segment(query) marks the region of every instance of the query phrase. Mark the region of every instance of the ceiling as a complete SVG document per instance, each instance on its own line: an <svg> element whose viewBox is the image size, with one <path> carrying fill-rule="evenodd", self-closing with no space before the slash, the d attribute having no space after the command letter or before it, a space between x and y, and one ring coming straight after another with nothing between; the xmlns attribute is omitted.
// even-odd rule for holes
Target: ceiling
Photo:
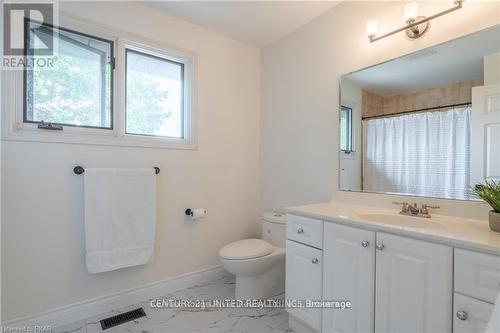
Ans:
<svg viewBox="0 0 500 333"><path fill-rule="evenodd" d="M169 14L201 26L245 43L260 47L264 47L277 41L317 17L325 13L341 1L188 1L147 1L146 4Z"/></svg>
<svg viewBox="0 0 500 333"><path fill-rule="evenodd" d="M500 52L500 25L479 32L429 48L362 70L346 75L342 78L355 85L377 94L385 96L401 92L441 86L465 80L482 78L484 70L483 59L485 55Z"/></svg>

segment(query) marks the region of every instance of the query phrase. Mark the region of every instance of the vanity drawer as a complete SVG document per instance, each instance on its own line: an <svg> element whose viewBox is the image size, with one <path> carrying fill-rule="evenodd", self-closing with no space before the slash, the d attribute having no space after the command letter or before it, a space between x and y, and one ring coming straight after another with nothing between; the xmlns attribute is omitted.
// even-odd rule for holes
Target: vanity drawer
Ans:
<svg viewBox="0 0 500 333"><path fill-rule="evenodd" d="M479 253L471 251L459 249L455 249L455 270L454 275L455 287L455 291L490 303L494 302L500 292L500 256Z"/></svg>
<svg viewBox="0 0 500 333"><path fill-rule="evenodd" d="M488 303L455 293L454 298L454 306L453 329L453 333L483 333L488 323L493 312L494 306Z"/></svg>
<svg viewBox="0 0 500 333"><path fill-rule="evenodd" d="M321 249L323 248L323 221L315 219L300 216L292 215L288 215L287 228L287 238L294 241L315 247Z"/></svg>

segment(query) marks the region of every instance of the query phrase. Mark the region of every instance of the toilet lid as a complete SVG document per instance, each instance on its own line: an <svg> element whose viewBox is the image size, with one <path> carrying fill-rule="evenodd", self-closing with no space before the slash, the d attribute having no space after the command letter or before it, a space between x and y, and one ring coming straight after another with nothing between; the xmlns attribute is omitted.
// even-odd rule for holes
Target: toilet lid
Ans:
<svg viewBox="0 0 500 333"><path fill-rule="evenodd" d="M251 259L261 257L270 254L273 250L273 246L270 244L260 239L246 239L231 243L225 246L220 250L219 254L221 258L230 259Z"/></svg>

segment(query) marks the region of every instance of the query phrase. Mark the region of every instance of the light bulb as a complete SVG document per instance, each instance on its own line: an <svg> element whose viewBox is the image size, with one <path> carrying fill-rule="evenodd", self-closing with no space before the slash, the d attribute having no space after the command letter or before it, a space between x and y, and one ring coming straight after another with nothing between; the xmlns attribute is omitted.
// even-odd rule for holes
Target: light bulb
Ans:
<svg viewBox="0 0 500 333"><path fill-rule="evenodd" d="M370 20L366 22L366 33L368 37L372 36L372 37L376 35L378 31L378 21L376 20Z"/></svg>
<svg viewBox="0 0 500 333"><path fill-rule="evenodd" d="M404 10L404 17L406 22L409 23L415 21L418 15L418 3L415 1L414 1L406 4Z"/></svg>

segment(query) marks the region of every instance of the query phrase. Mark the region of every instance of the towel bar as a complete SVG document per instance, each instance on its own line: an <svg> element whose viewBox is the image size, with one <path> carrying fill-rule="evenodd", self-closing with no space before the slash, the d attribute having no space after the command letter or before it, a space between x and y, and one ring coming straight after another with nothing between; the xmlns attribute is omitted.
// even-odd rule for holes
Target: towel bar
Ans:
<svg viewBox="0 0 500 333"><path fill-rule="evenodd" d="M81 166L75 166L73 170L74 173L78 175L80 175L84 173L85 169ZM158 167L154 167L155 171L155 174L159 174L160 172L160 168Z"/></svg>

